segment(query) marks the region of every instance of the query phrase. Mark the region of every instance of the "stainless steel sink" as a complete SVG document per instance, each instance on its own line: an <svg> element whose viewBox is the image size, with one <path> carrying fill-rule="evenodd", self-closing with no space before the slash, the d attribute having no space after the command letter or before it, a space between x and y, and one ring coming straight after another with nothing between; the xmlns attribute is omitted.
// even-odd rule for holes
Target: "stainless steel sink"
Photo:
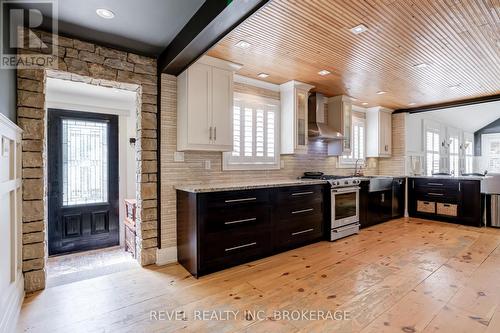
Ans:
<svg viewBox="0 0 500 333"><path fill-rule="evenodd" d="M392 189L393 177L383 176L370 176L369 179L369 192L376 192L390 190Z"/></svg>

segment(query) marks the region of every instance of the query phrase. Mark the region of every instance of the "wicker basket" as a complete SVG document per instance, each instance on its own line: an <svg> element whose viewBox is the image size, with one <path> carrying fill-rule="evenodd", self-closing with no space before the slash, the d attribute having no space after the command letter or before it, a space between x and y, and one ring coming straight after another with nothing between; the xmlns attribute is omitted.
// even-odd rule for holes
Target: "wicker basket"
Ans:
<svg viewBox="0 0 500 333"><path fill-rule="evenodd" d="M441 203L437 203L437 214L442 215L457 217L457 205L455 204Z"/></svg>
<svg viewBox="0 0 500 333"><path fill-rule="evenodd" d="M426 201L422 201L418 200L417 203L417 211L420 212L429 213L433 213L433 215L436 211L436 206L435 202Z"/></svg>

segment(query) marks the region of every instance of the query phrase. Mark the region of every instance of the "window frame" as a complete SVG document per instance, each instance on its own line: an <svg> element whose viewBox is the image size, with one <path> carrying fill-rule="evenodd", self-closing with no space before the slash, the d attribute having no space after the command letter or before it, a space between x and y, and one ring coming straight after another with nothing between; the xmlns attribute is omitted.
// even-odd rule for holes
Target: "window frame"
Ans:
<svg viewBox="0 0 500 333"><path fill-rule="evenodd" d="M268 162L269 157L265 157L260 158L255 156L247 157L243 156L237 157L233 157L233 151L229 152L224 152L222 158L223 158L222 169L224 171L231 171L235 170L239 171L252 170L277 170L281 168L280 155L280 150L281 146L280 141L280 127L281 123L280 114L280 100L256 95L235 92L233 96L234 101L233 106L233 117L234 115L234 107L238 102L241 106L240 107L243 111L246 106L252 106L253 112L253 124L255 127L256 119L256 106L265 104L270 105L275 109L274 130L274 157L272 162ZM255 150L255 136L252 141L253 151ZM242 122L244 118L243 114L240 117ZM265 141L263 145L267 145L267 141ZM233 130L233 139L234 137L234 128ZM243 150L240 154L244 154ZM255 134L255 129L253 131Z"/></svg>
<svg viewBox="0 0 500 333"><path fill-rule="evenodd" d="M354 135L355 131L354 128L356 124L362 124L364 137L363 140L363 158L357 163L358 167L365 167L367 159L366 152L367 131L366 124L366 119L352 115L351 134L352 134L351 139L351 150L350 154L354 154ZM356 164L356 159L353 157L345 157L345 155L340 155L338 158L338 167L343 168L353 168Z"/></svg>
<svg viewBox="0 0 500 333"><path fill-rule="evenodd" d="M428 158L428 154L436 155L437 153L438 169L433 172L440 172L442 167L443 161L442 163L443 151L442 145L443 137L443 132L440 124L428 121L424 121L423 132L423 138L422 136L423 141L424 161L424 166L425 174L427 175L432 175L433 171L431 170L430 174L428 172L428 164L429 160ZM428 148L427 143L427 133L430 132L438 136L438 149L436 150Z"/></svg>

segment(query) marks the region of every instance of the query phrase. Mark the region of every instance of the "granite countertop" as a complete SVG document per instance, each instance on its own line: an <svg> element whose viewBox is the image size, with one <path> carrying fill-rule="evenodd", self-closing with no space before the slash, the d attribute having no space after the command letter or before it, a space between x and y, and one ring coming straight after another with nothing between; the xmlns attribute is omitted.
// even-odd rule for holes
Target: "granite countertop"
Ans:
<svg viewBox="0 0 500 333"><path fill-rule="evenodd" d="M215 192L237 190L243 190L265 188L281 187L286 186L309 185L325 184L328 182L324 180L311 180L291 179L289 180L270 180L266 181L244 182L223 183L203 184L194 184L178 185L174 187L178 190L194 193L200 193Z"/></svg>
<svg viewBox="0 0 500 333"><path fill-rule="evenodd" d="M442 179L461 180L481 180L485 178L481 176L456 176L436 175L432 176L422 175L414 175L412 176L407 176L410 178L415 178L434 179Z"/></svg>

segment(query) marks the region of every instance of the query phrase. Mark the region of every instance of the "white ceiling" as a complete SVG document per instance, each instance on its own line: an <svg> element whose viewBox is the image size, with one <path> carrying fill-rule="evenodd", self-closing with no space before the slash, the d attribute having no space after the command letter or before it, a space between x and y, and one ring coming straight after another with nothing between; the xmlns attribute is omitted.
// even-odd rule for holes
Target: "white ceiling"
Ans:
<svg viewBox="0 0 500 333"><path fill-rule="evenodd" d="M456 107L434 111L426 112L424 113L426 117L454 127L462 129L468 132L474 132L480 129L494 121L500 118L500 101L495 102L483 103L468 106Z"/></svg>

